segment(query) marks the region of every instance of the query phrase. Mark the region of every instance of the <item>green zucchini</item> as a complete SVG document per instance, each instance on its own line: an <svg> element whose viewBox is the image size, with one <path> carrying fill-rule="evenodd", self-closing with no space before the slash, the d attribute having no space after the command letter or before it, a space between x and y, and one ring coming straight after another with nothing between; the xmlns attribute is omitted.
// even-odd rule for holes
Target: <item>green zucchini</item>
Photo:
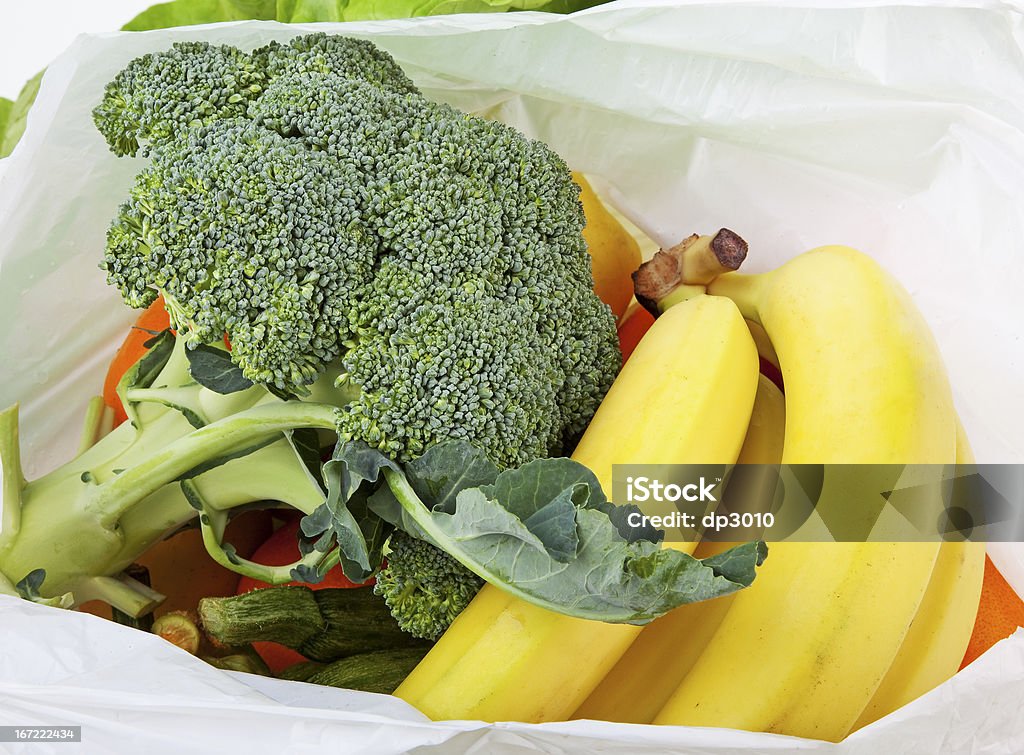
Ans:
<svg viewBox="0 0 1024 755"><path fill-rule="evenodd" d="M303 586L285 586L252 591L238 596L223 598L206 598L200 601L199 612L204 629L211 638L222 645L237 646L257 641L273 641L294 649L310 660L328 662L354 655L398 648L428 648L429 644L401 630L383 600L367 588L329 588L315 591Z"/></svg>

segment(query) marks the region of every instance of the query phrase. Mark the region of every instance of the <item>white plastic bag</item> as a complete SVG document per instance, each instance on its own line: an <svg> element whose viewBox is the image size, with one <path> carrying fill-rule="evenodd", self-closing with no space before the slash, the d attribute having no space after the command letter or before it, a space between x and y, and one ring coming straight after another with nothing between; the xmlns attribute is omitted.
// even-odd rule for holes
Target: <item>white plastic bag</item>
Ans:
<svg viewBox="0 0 1024 755"><path fill-rule="evenodd" d="M0 169L0 406L21 401L25 467L30 477L69 457L86 402L97 390L114 347L132 318L97 268L106 227L141 163L112 157L89 118L105 83L132 58L180 40L209 39L248 48L316 29L369 37L396 57L428 95L508 121L552 146L658 243L673 243L689 233L729 226L751 242L747 270L763 270L820 243L846 243L873 254L909 288L939 339L961 414L981 462L1024 462L1024 296L1024 268L1019 261L1024 229L1024 22L1012 4L978 1L942 8L919 2L648 2L618 2L569 17L528 14L477 15L315 26L252 22L150 32L82 36L49 68L22 142ZM588 722L542 725L429 722L396 699L221 673L151 638L88 616L2 599L0 608L0 725L82 724L88 751L208 752L245 750L401 752L420 744L483 752L663 752L688 747L711 753L804 751L853 753L1018 752L1024 748L1024 633L1006 641L947 685L837 746L784 737L721 730L626 726Z"/></svg>

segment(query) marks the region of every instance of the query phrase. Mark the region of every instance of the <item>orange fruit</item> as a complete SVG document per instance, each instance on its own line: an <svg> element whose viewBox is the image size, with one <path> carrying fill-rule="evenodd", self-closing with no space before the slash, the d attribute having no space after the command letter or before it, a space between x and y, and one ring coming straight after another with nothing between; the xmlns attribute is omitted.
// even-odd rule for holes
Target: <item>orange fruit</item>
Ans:
<svg viewBox="0 0 1024 755"><path fill-rule="evenodd" d="M973 631L961 668L965 667L998 642L1010 636L1020 627L1024 627L1024 601L1017 594L996 568L990 559L986 557L982 590L978 613Z"/></svg>

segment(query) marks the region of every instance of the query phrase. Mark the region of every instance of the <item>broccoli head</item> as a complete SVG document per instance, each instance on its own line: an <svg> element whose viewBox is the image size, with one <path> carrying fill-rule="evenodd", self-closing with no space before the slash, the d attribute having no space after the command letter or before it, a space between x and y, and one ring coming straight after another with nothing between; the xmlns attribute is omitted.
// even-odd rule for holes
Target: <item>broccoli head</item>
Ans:
<svg viewBox="0 0 1024 755"><path fill-rule="evenodd" d="M342 440L362 440L400 462L415 458L436 442L457 437L475 444L503 467L562 452L585 427L621 365L613 314L594 294L579 192L564 161L548 147L503 124L475 117L422 97L394 60L368 42L317 34L247 52L193 42L135 60L109 86L93 117L115 153L132 155L141 143L151 158L110 228L103 267L128 304L142 308L162 294L176 329L192 347L230 337L231 358L249 380L301 397L330 364L340 364L340 378L358 389L352 402L337 414Z"/></svg>
<svg viewBox="0 0 1024 755"><path fill-rule="evenodd" d="M469 603L483 585L483 580L446 553L423 540L415 538L397 529L389 539L386 566L377 575L373 591L383 598L400 628L416 637L433 640L440 636Z"/></svg>

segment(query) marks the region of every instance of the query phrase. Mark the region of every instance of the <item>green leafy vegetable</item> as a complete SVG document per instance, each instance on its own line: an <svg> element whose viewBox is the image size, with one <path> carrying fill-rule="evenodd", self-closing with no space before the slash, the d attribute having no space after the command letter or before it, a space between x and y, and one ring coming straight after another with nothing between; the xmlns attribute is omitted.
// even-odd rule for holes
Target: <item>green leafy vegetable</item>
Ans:
<svg viewBox="0 0 1024 755"><path fill-rule="evenodd" d="M6 130L6 126L12 109L14 104L11 100L4 98L0 98L0 141L2 141L2 137Z"/></svg>
<svg viewBox="0 0 1024 755"><path fill-rule="evenodd" d="M24 85L16 100L12 103L6 117L4 126L0 133L0 158L5 157L11 153L24 132L29 111L37 95L43 74L41 70Z"/></svg>
<svg viewBox="0 0 1024 755"><path fill-rule="evenodd" d="M260 20L275 20L277 12L277 0L175 0L152 6L138 15L122 27L124 31L143 31L175 27L251 19Z"/></svg>
<svg viewBox="0 0 1024 755"><path fill-rule="evenodd" d="M659 546L661 532L631 530L626 537L609 515L610 511L639 512L635 507L611 507L591 471L567 458L541 459L500 473L477 448L463 441L453 440L435 445L421 457L400 466L364 444L350 442L336 452L334 472L327 478L334 506L333 530L339 537L353 527L342 512L345 484L384 481L368 499L370 510L394 526L441 549L483 579L530 602L561 613L609 622L644 624L679 605L729 594L750 584L768 551L763 543L747 543L703 562L676 550Z"/></svg>
<svg viewBox="0 0 1024 755"><path fill-rule="evenodd" d="M186 352L190 365L190 373L195 380L206 388L221 394L228 394L247 389L253 386L253 382L244 376L241 370L232 361L229 353L222 349L204 344L200 344Z"/></svg>
<svg viewBox="0 0 1024 755"><path fill-rule="evenodd" d="M600 4L602 0L471 0L277 0L277 21L297 23L331 21L376 20L448 14L519 11L540 11L566 13Z"/></svg>

